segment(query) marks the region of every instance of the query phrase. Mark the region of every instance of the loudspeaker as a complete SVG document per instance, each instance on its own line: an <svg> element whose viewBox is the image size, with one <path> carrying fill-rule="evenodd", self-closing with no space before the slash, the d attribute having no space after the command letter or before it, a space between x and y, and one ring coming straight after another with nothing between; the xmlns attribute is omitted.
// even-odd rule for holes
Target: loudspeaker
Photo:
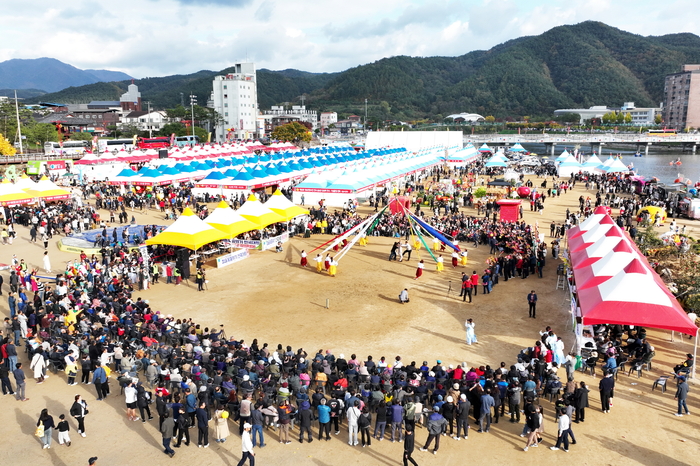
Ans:
<svg viewBox="0 0 700 466"><path fill-rule="evenodd" d="M176 265L180 270L181 276L183 280L189 279L190 275L190 265L189 261L190 251L183 248L178 251L176 257Z"/></svg>
<svg viewBox="0 0 700 466"><path fill-rule="evenodd" d="M166 149L159 149L159 158L161 159L168 158L168 150Z"/></svg>

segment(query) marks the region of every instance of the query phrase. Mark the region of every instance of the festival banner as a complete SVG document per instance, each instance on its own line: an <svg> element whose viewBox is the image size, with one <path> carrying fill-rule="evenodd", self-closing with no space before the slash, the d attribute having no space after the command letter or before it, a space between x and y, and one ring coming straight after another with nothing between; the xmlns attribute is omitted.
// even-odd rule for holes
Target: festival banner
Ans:
<svg viewBox="0 0 700 466"><path fill-rule="evenodd" d="M264 239L260 242L260 250L264 251L273 247L279 242L283 243L289 241L289 234L290 233L286 232L281 235L272 238Z"/></svg>
<svg viewBox="0 0 700 466"><path fill-rule="evenodd" d="M221 256L216 258L217 268L222 268L245 259L245 258L249 257L249 253L248 249L241 249L237 251L223 256Z"/></svg>
<svg viewBox="0 0 700 466"><path fill-rule="evenodd" d="M234 248L251 249L258 249L260 246L260 241L256 240L244 240L234 239L229 241L230 246Z"/></svg>

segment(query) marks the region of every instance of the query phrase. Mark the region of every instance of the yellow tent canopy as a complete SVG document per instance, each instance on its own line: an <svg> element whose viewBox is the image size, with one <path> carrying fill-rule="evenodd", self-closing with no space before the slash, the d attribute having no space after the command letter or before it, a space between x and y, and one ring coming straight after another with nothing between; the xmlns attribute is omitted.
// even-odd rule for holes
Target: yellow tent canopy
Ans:
<svg viewBox="0 0 700 466"><path fill-rule="evenodd" d="M253 194L251 194L243 205L236 212L256 225L259 230L271 224L286 221L284 217L261 204Z"/></svg>
<svg viewBox="0 0 700 466"><path fill-rule="evenodd" d="M301 215L308 215L309 211L294 204L285 197L278 188L263 206L282 216L287 221L291 220L291 219Z"/></svg>
<svg viewBox="0 0 700 466"><path fill-rule="evenodd" d="M47 200L54 200L67 199L71 197L71 192L65 189L61 188L51 181L45 176L43 176L34 188L29 188L25 189L26 192L36 198L41 198Z"/></svg>
<svg viewBox="0 0 700 466"><path fill-rule="evenodd" d="M34 199L31 195L13 185L8 179L4 179L0 185L0 205L5 206L9 206L23 204L31 202Z"/></svg>
<svg viewBox="0 0 700 466"><path fill-rule="evenodd" d="M225 232L230 239L242 233L249 231L258 229L258 225L243 217L237 212L232 209L225 201L221 201L216 208L204 221L206 223L221 231Z"/></svg>
<svg viewBox="0 0 700 466"><path fill-rule="evenodd" d="M182 215L171 225L159 234L151 238L146 240L146 244L152 245L161 244L184 247L195 251L204 245L229 237L226 233L207 224L194 214L189 207L184 210Z"/></svg>

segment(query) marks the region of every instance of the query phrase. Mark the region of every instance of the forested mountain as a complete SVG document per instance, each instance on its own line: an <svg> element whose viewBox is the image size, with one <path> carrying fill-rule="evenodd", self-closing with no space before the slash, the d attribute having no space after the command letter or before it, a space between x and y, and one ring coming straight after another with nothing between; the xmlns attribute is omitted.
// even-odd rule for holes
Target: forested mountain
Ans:
<svg viewBox="0 0 700 466"><path fill-rule="evenodd" d="M658 106L663 98L664 75L679 71L685 63L700 63L700 37L687 33L645 37L625 32L598 22L556 27L538 36L524 37L506 42L486 51L474 51L458 57L436 57L418 58L401 56L384 59L339 73L317 74L293 70L274 71L258 70L258 90L260 109L283 103L298 104L300 95L307 94L306 105L320 111L361 112L367 98L370 117L402 119L428 118L439 119L451 113L472 112L499 117L551 116L554 109L598 105L618 106L627 101L634 101L637 106ZM202 106L210 96L212 76L222 72L201 71L192 75L136 80L144 100L157 107L171 107L180 103L180 95L196 94ZM71 102L115 99L126 89L127 81L70 88L58 93L41 96L44 101Z"/></svg>
<svg viewBox="0 0 700 466"><path fill-rule="evenodd" d="M46 57L34 59L12 59L0 63L0 88L21 89L38 89L48 92L54 92L70 86L79 86L97 82L130 79L130 76L124 73L106 70L82 70L58 60Z"/></svg>

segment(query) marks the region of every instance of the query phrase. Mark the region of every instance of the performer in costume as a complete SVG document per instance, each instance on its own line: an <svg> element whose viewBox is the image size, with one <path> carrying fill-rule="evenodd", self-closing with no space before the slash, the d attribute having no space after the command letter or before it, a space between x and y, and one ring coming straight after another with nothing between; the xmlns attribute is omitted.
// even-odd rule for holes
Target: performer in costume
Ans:
<svg viewBox="0 0 700 466"><path fill-rule="evenodd" d="M457 252L455 251L453 251L451 256L453 269L454 268L456 268L459 263L459 256Z"/></svg>
<svg viewBox="0 0 700 466"><path fill-rule="evenodd" d="M366 233L363 233L359 240L359 244L363 246L366 246L368 243L368 241Z"/></svg>
<svg viewBox="0 0 700 466"><path fill-rule="evenodd" d="M436 269L439 273L440 272L444 270L444 260L441 254L436 260L437 260Z"/></svg>
<svg viewBox="0 0 700 466"><path fill-rule="evenodd" d="M321 273L323 271L324 265L324 261L322 256L319 252L314 260L316 261L316 268L317 272Z"/></svg>
<svg viewBox="0 0 700 466"><path fill-rule="evenodd" d="M335 277L337 270L338 262L333 259L335 258L331 258L329 270L329 275L333 277Z"/></svg>
<svg viewBox="0 0 700 466"><path fill-rule="evenodd" d="M433 249L434 251L438 251L440 248L440 240L436 239L438 238L433 238Z"/></svg>
<svg viewBox="0 0 700 466"><path fill-rule="evenodd" d="M462 266L466 266L468 261L468 254L467 250L462 250L460 254L461 256L461 264Z"/></svg>
<svg viewBox="0 0 700 466"><path fill-rule="evenodd" d="M331 259L329 254L326 255L324 263L325 269L327 272L330 268L331 264Z"/></svg>
<svg viewBox="0 0 700 466"><path fill-rule="evenodd" d="M417 265L416 274L415 280L416 280L421 277L423 272L424 266L424 261L422 260L421 259Z"/></svg>
<svg viewBox="0 0 700 466"><path fill-rule="evenodd" d="M308 265L307 254L304 249L301 252L301 260L300 265L304 267L307 267Z"/></svg>

